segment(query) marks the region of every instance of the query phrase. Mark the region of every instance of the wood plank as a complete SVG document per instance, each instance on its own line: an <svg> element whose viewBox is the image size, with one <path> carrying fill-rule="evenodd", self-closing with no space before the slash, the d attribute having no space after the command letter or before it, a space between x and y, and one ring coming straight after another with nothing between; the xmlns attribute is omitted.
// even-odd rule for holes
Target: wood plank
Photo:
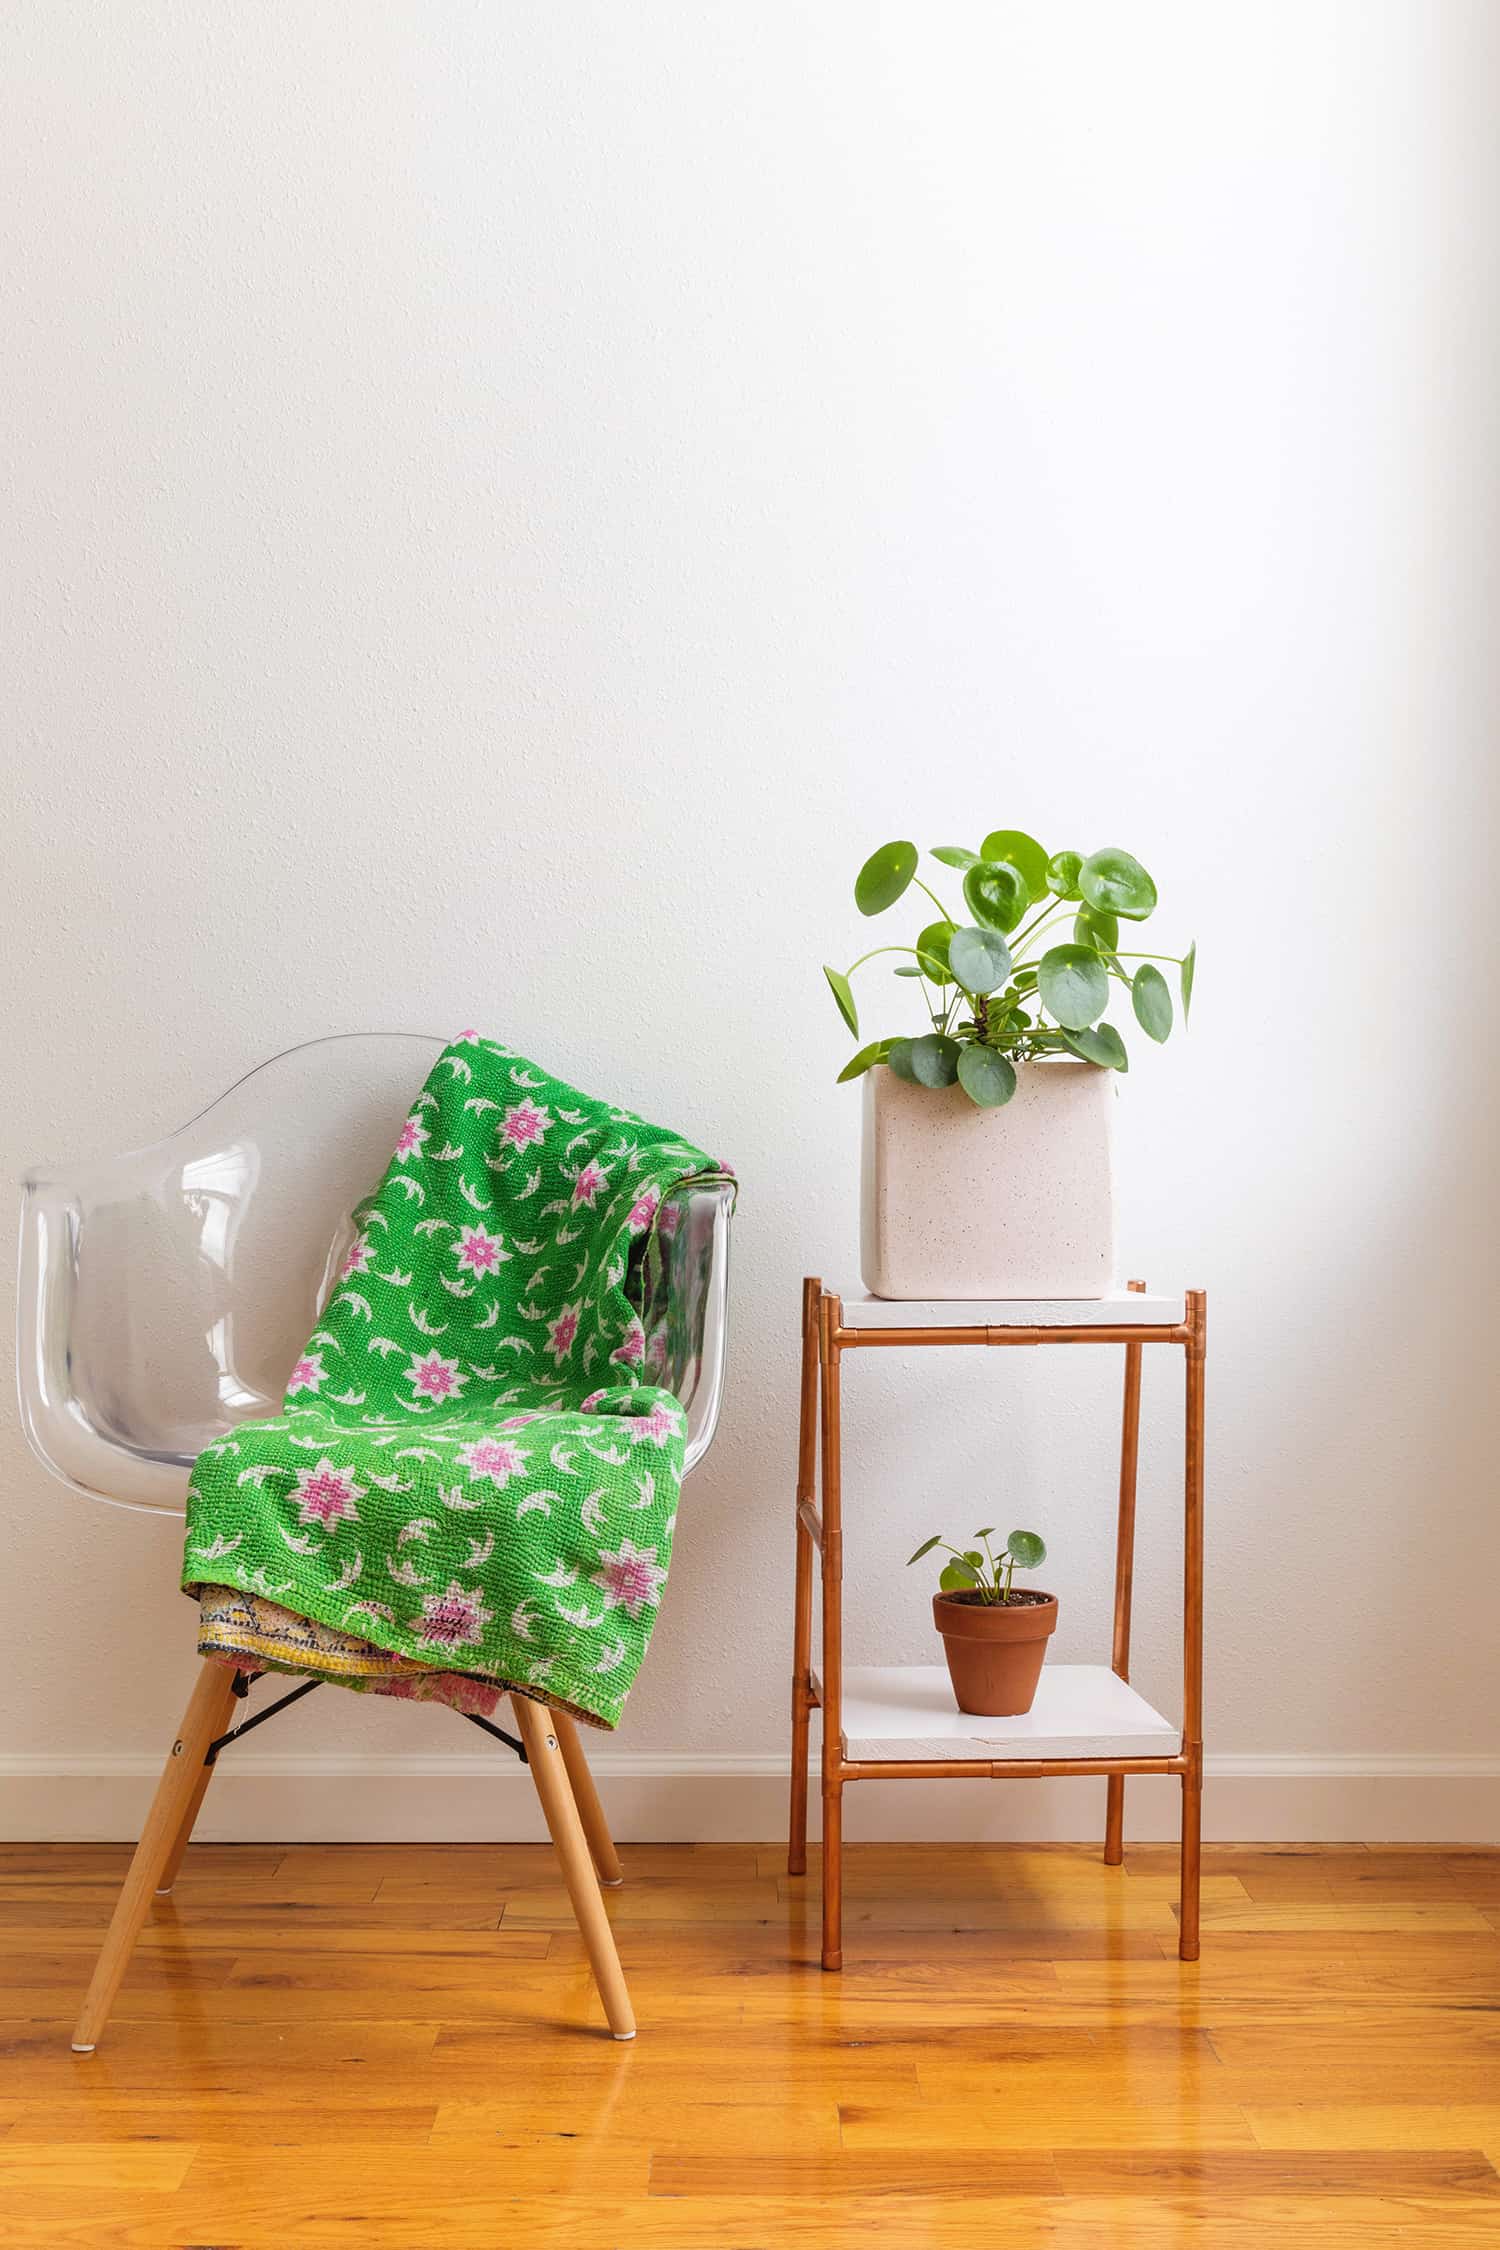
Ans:
<svg viewBox="0 0 1500 2250"><path fill-rule="evenodd" d="M1203 1932L1220 1931L1272 1936L1285 1931L1327 1931L1336 1936L1352 1931L1391 1933L1465 1932L1483 1934L1494 1926L1486 1921L1484 1911L1458 1898L1441 1901L1355 1898L1342 1891L1325 1901L1205 1904L1202 1919Z"/></svg>
<svg viewBox="0 0 1500 2250"><path fill-rule="evenodd" d="M552 2083L542 2092L465 2097L440 2103L431 2131L432 2146L529 2145L564 2137L596 2137L678 2154L703 2147L752 2152L836 2153L841 2146L839 2113L835 2100L809 2101L793 2093L780 2100L767 2098L768 2088L755 2100L716 2099L678 2100L644 2090L632 2078L599 2086L581 2078L568 2085Z"/></svg>
<svg viewBox="0 0 1500 2250"><path fill-rule="evenodd" d="M439 2108L433 2101L382 2100L372 2091L290 2087L280 2092L257 2092L245 2086L216 2091L186 2083L172 2092L123 2093L107 2086L95 2091L83 2085L66 2104L49 2097L24 2100L10 2107L8 2132L0 2132L0 2153L13 2143L47 2143L67 2148L61 2164L70 2169L76 2143L109 2144L191 2142L199 2146L244 2144L257 2149L312 2143L381 2147L402 2142L425 2146L432 2135Z"/></svg>
<svg viewBox="0 0 1500 2250"><path fill-rule="evenodd" d="M1493 2102L1401 2101L1330 2102L1319 2100L1246 2109L1246 2116L1258 2145L1268 2150L1438 2150L1458 2148L1500 2152L1500 2086L1497 2082Z"/></svg>
<svg viewBox="0 0 1500 2250"><path fill-rule="evenodd" d="M954 2174L967 2177L974 2148L976 2105L983 2116L986 2148L1011 2152L1040 2147L1056 2150L1097 2147L1104 2119L1112 2148L1255 2147L1254 2139L1239 2104L1190 2086L1176 2089L1168 2082L1086 2088L1057 2077L1038 2083L1030 2072L1011 2083L1026 2088L1023 2104L987 2099L975 2089L966 2100L943 2098L898 2107L846 2103L840 2112L846 2149L945 2152Z"/></svg>

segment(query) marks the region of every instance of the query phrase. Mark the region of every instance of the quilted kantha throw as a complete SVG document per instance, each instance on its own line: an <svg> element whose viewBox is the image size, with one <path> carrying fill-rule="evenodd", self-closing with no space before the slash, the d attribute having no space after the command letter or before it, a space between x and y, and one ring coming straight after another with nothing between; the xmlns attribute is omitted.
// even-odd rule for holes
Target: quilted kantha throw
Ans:
<svg viewBox="0 0 1500 2250"><path fill-rule="evenodd" d="M402 1129L384 1180L354 1214L355 1232L334 1291L292 1371L279 1417L241 1424L198 1457L190 1484L183 1589L232 1586L419 1663L515 1685L614 1726L644 1656L668 1571L684 1448L685 1414L654 1377L663 1365L662 1236L678 1213L662 1196L680 1182L729 1176L680 1137L581 1093L476 1032L464 1032L439 1058Z"/></svg>

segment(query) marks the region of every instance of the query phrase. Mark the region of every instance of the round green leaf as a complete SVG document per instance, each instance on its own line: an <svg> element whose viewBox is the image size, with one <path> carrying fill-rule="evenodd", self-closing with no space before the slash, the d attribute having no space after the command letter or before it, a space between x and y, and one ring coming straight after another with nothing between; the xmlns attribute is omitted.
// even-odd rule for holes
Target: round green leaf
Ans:
<svg viewBox="0 0 1500 2250"><path fill-rule="evenodd" d="M1106 848L1092 854L1083 864L1079 874L1079 884L1083 900L1099 913L1112 913L1137 921L1147 918L1157 903L1156 886L1147 872L1131 854L1117 848Z"/></svg>
<svg viewBox="0 0 1500 2250"><path fill-rule="evenodd" d="M916 1082L932 1090L951 1085L958 1075L959 1043L946 1035L930 1033L911 1042L910 1054L911 1072Z"/></svg>
<svg viewBox="0 0 1500 2250"><path fill-rule="evenodd" d="M1080 899L1079 876L1083 862L1081 853L1065 851L1053 855L1047 864L1047 886L1060 900L1071 901Z"/></svg>
<svg viewBox="0 0 1500 2250"><path fill-rule="evenodd" d="M917 1083L915 1071L912 1062L912 1050L914 1043L911 1039L904 1038L893 1041L885 1058L886 1063L896 1077L906 1083L913 1084Z"/></svg>
<svg viewBox="0 0 1500 2250"><path fill-rule="evenodd" d="M855 901L859 911L866 916L874 916L884 911L897 901L907 888L916 870L918 859L916 847L908 841L896 841L882 846L867 859L855 881Z"/></svg>
<svg viewBox="0 0 1500 2250"><path fill-rule="evenodd" d="M957 927L951 921L941 920L927 925L916 940L920 971L939 984L950 982L952 975L949 963L949 945Z"/></svg>
<svg viewBox="0 0 1500 2250"><path fill-rule="evenodd" d="M1112 1068L1121 1072L1128 1071L1128 1057L1122 1040L1116 1028L1106 1022L1092 1027L1064 1031L1062 1037L1066 1048L1079 1059L1104 1068Z"/></svg>
<svg viewBox="0 0 1500 2250"><path fill-rule="evenodd" d="M957 1068L959 1082L972 1101L979 1107L1000 1106L1009 1101L1016 1088L1016 1071L1008 1059L988 1046L967 1043L961 1046Z"/></svg>
<svg viewBox="0 0 1500 2250"><path fill-rule="evenodd" d="M954 1558L944 1568L940 1575L940 1591L951 1592L967 1590L979 1585L981 1581L979 1572L965 1560Z"/></svg>
<svg viewBox="0 0 1500 2250"><path fill-rule="evenodd" d="M1029 903L1029 892L1024 878L1010 863L979 861L967 871L964 880L964 896L976 921L1007 934L1019 922Z"/></svg>
<svg viewBox="0 0 1500 2250"><path fill-rule="evenodd" d="M1137 970L1132 987L1132 1000L1136 1018L1149 1037L1161 1044L1169 1037L1173 1023L1173 1007L1169 988L1159 969L1147 962Z"/></svg>
<svg viewBox="0 0 1500 2250"><path fill-rule="evenodd" d="M1092 946L1096 951L1113 953L1119 946L1119 919L1112 913L1101 913L1085 906L1081 908L1075 919L1074 936L1078 943Z"/></svg>
<svg viewBox="0 0 1500 2250"><path fill-rule="evenodd" d="M1031 903L1035 904L1047 895L1049 859L1043 847L1025 832L998 830L986 837L981 848L981 857L986 863L1005 862L1015 867L1026 882Z"/></svg>
<svg viewBox="0 0 1500 2250"><path fill-rule="evenodd" d="M923 972L920 966L907 964L895 967L893 974L898 977L911 979L921 977Z"/></svg>
<svg viewBox="0 0 1500 2250"><path fill-rule="evenodd" d="M1103 1012L1108 1000L1108 975L1095 952L1079 945L1060 945L1046 952L1039 965L1039 984L1042 1001L1062 1027L1077 1030L1089 1026Z"/></svg>
<svg viewBox="0 0 1500 2250"><path fill-rule="evenodd" d="M857 1078L887 1058L892 1041L880 1040L864 1047L856 1054L838 1075L836 1083L842 1084Z"/></svg>
<svg viewBox="0 0 1500 2250"><path fill-rule="evenodd" d="M1032 1532L1018 1530L1008 1534L1006 1550L1017 1568L1032 1569L1040 1566L1046 1559L1046 1546L1040 1536Z"/></svg>
<svg viewBox="0 0 1500 2250"><path fill-rule="evenodd" d="M1185 1022L1189 1016L1194 980L1196 957L1196 940L1190 947L1180 966L1180 983L1184 1017Z"/></svg>
<svg viewBox="0 0 1500 2250"><path fill-rule="evenodd" d="M1011 972L1011 955L1004 939L993 929L972 927L959 929L952 933L947 955L953 977L967 993L986 995L996 990Z"/></svg>
<svg viewBox="0 0 1500 2250"><path fill-rule="evenodd" d="M1015 989L1019 993L1024 993L1035 988L1038 982L1037 972L1031 968L1024 968L1016 972L1014 980Z"/></svg>
<svg viewBox="0 0 1500 2250"><path fill-rule="evenodd" d="M848 977L825 964L824 973L844 1021L851 1032L857 1036L859 1029L857 1010Z"/></svg>
<svg viewBox="0 0 1500 2250"><path fill-rule="evenodd" d="M959 870L966 870L977 863L980 855L964 847L950 846L932 847L931 856L946 865Z"/></svg>

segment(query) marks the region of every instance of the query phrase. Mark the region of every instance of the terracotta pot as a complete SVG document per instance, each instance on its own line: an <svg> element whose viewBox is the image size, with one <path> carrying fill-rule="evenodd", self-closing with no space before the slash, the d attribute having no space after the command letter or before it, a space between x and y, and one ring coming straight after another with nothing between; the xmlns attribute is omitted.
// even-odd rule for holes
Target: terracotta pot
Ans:
<svg viewBox="0 0 1500 2250"><path fill-rule="evenodd" d="M1047 1594L1038 1600L993 1605L981 1604L965 1594L939 1594L933 1597L934 1621L943 1637L946 1660L959 1710L975 1715L1008 1716L1028 1713L1034 1700L1050 1635L1055 1629L1058 1613L1057 1598Z"/></svg>
<svg viewBox="0 0 1500 2250"><path fill-rule="evenodd" d="M1112 1127L1117 1074L1082 1061L1046 1060L1021 1065L1012 1101L998 1108L979 1109L958 1085L935 1090L904 1083L885 1065L865 1076L861 1208L861 1272L871 1295L893 1300L1088 1299L1110 1295L1115 1287Z"/></svg>

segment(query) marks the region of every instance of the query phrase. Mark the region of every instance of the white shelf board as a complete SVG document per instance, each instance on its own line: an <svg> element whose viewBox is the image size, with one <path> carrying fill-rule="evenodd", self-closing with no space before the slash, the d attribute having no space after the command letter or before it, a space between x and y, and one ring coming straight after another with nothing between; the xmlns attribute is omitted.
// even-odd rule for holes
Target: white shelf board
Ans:
<svg viewBox="0 0 1500 2250"><path fill-rule="evenodd" d="M1185 1312L1183 1296L1123 1292L1103 1298L1060 1300L887 1300L855 1291L843 1296L843 1325L848 1328L1021 1326L1026 1327L1158 1326L1180 1324Z"/></svg>
<svg viewBox="0 0 1500 2250"><path fill-rule="evenodd" d="M1049 1664L1045 1664L1032 1710L1021 1716L985 1718L958 1711L946 1666L844 1668L842 1728L850 1760L994 1760L1176 1756L1181 1748L1181 1732L1106 1666Z"/></svg>

